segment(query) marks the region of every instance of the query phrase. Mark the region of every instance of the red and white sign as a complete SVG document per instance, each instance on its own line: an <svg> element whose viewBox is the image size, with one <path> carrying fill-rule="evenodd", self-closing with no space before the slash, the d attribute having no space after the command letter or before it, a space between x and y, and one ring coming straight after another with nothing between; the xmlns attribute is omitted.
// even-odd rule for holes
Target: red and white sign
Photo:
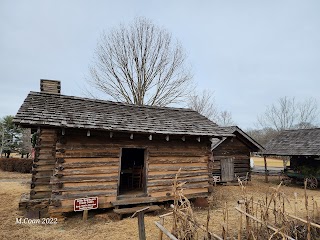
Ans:
<svg viewBox="0 0 320 240"><path fill-rule="evenodd" d="M81 211L86 210L97 209L98 207L98 197L90 197L86 198L82 198L76 199L74 201L74 211Z"/></svg>

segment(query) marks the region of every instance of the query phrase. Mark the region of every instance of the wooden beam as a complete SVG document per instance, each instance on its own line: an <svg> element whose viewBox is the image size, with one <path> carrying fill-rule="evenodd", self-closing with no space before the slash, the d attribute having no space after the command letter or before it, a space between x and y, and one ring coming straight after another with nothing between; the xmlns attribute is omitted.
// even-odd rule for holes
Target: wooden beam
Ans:
<svg viewBox="0 0 320 240"><path fill-rule="evenodd" d="M179 240L165 228L158 222L154 221L156 222L154 222L157 227L168 237L172 240Z"/></svg>
<svg viewBox="0 0 320 240"><path fill-rule="evenodd" d="M265 182L268 183L268 174L267 165L266 156L264 156L264 160L265 174Z"/></svg>

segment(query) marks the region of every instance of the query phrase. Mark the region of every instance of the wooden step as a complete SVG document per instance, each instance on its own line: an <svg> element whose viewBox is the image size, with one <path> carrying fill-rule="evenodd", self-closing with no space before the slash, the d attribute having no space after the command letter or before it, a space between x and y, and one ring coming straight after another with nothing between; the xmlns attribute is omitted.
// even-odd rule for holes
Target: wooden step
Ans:
<svg viewBox="0 0 320 240"><path fill-rule="evenodd" d="M157 202L157 199L152 197L138 197L134 198L129 198L118 200L111 202L113 205L113 206L130 205L137 204L141 204Z"/></svg>
<svg viewBox="0 0 320 240"><path fill-rule="evenodd" d="M115 209L113 209L114 212L121 215L124 214L132 214L141 209L146 208L144 207L149 207L149 209L144 212L149 212L156 211L162 209L157 205L153 205L151 206L141 206L129 208Z"/></svg>

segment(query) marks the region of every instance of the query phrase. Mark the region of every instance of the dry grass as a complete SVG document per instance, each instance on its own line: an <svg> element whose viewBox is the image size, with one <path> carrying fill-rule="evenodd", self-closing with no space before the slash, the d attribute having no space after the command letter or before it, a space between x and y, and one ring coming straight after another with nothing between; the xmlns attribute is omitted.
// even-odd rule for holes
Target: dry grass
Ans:
<svg viewBox="0 0 320 240"><path fill-rule="evenodd" d="M80 239L138 239L137 223L137 219L126 218L120 221L104 220L98 220L89 215L89 220L83 223L81 219L81 214L77 214L67 219L66 222L55 225L23 225L15 224L16 217L21 217L21 213L18 210L18 204L21 193L29 191L29 185L20 183L25 181L26 177L31 177L27 174L9 173L0 172L0 197L1 201L0 210L0 239ZM239 214L234 208L241 197L241 193L238 186L218 186L214 188L213 197L213 208L210 213L211 217L209 230L221 236L222 230L222 225L224 216L223 210L226 201L228 208L228 214L229 234L237 234L237 230ZM269 187L275 187L279 182L277 177L270 177L270 183L264 183L264 176L252 176L252 182L247 186L248 196L252 195L256 201L265 198L266 192L271 191ZM289 199L294 199L294 192L296 192L298 202L297 207L298 215L305 218L304 213L304 191L303 186L282 186L280 191L284 192ZM145 218L146 232L147 239L157 239L159 231L154 222L160 219L156 216L148 215ZM194 209L194 216L198 222L206 226L207 218L207 209ZM317 190L307 190L310 200L312 197L320 204L320 192ZM172 231L172 216L168 216L165 222L165 226L168 230ZM286 211L294 213L294 205L292 201L286 205ZM9 180L14 178L20 180L20 182L13 182Z"/></svg>
<svg viewBox="0 0 320 240"><path fill-rule="evenodd" d="M24 174L16 172L12 172L2 171L0 168L0 182L1 180L10 179L17 179L18 182L20 179L31 180L31 174Z"/></svg>
<svg viewBox="0 0 320 240"><path fill-rule="evenodd" d="M270 167L283 167L283 160L279 159L271 158L267 158L267 166ZM254 165L257 166L264 166L264 158L260 157L252 157L252 158L254 161ZM290 161L288 161L287 166L291 165L290 164Z"/></svg>

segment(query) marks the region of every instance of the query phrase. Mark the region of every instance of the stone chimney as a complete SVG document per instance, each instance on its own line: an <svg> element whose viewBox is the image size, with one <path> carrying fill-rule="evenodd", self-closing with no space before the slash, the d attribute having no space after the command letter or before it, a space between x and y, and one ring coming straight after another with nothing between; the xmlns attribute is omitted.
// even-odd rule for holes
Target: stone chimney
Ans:
<svg viewBox="0 0 320 240"><path fill-rule="evenodd" d="M56 80L52 80L42 79L40 81L40 91L46 93L62 94L61 93L61 82Z"/></svg>

